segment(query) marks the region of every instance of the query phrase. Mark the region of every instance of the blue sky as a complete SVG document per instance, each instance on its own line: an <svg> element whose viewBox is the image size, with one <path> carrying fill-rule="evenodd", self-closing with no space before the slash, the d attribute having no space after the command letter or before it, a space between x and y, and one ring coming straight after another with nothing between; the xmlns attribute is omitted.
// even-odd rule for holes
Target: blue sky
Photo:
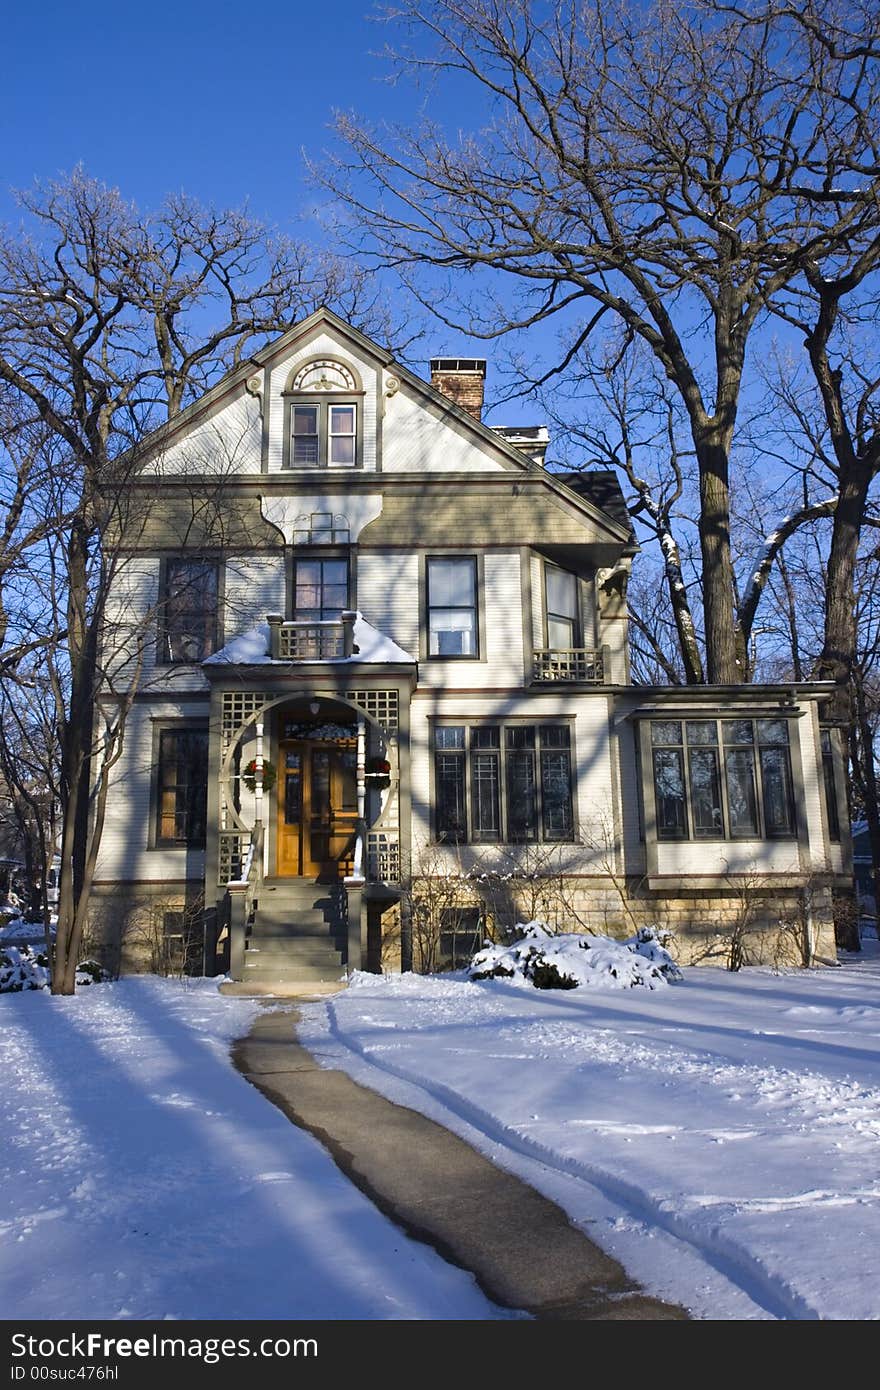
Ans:
<svg viewBox="0 0 880 1390"><path fill-rule="evenodd" d="M256 212L279 222L291 221L311 199L303 178L302 146L317 154L330 138L327 128L334 106L354 106L374 116L410 100L381 81L385 65L367 54L385 41L383 27L368 21L369 0L335 0L332 5L279 4L274 0L250 7L221 0L157 0L144 7L121 0L84 0L80 2L9 6L4 20L5 90L0 119L4 216L9 213L8 188L68 169L77 162L147 205L169 190L183 188L207 201L236 204L249 197Z"/></svg>
<svg viewBox="0 0 880 1390"><path fill-rule="evenodd" d="M124 0L85 0L28 5L20 2L4 13L4 93L0 108L0 221L15 221L18 215L11 191L69 170L78 163L144 208L155 207L167 192L182 190L209 203L235 207L247 200L255 214L295 234L317 241L322 233L314 215L320 197L307 181L303 152L316 159L331 145L333 108L355 109L372 120L415 120L424 97L408 86L388 83L389 65L378 55L392 34L375 19L371 0L335 0L331 5L267 2L251 7L222 0L157 0L145 7ZM426 374L430 354L462 352L492 357L494 346L471 343L438 325L416 349L416 368ZM444 119L453 108L456 122L480 116L448 89L431 95L431 116ZM535 407L503 407L504 420L533 419Z"/></svg>

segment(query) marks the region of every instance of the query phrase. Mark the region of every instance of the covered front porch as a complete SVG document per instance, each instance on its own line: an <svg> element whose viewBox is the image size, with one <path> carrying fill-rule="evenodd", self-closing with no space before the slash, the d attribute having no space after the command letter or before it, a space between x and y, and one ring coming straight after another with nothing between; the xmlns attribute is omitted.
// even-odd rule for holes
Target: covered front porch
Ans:
<svg viewBox="0 0 880 1390"><path fill-rule="evenodd" d="M262 651L258 640L243 649L239 638L204 664L212 684L205 901L213 927L209 960L239 982L273 970L340 973L368 968L371 942L382 914L398 900L401 877L409 860L409 701L416 665L400 648L382 652L405 660L361 661L359 647L378 655L373 629L357 633L359 619L348 628L362 639L328 657L293 654L303 648L300 634L279 634L276 622L267 623ZM402 964L407 965L408 942L402 941Z"/></svg>

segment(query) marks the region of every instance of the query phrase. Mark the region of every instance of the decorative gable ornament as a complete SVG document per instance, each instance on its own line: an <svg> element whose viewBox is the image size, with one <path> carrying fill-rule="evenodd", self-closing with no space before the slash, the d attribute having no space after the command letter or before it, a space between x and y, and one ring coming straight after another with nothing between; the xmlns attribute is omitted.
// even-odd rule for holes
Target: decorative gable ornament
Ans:
<svg viewBox="0 0 880 1390"><path fill-rule="evenodd" d="M310 363L298 372L294 380L292 389L296 392L350 392L356 390L356 383L352 372L340 362L330 359Z"/></svg>

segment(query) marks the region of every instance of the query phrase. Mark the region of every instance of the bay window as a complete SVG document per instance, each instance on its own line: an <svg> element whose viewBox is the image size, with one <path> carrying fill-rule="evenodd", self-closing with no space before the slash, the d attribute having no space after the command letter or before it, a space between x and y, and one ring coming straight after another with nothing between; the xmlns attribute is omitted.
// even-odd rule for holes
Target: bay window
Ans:
<svg viewBox="0 0 880 1390"><path fill-rule="evenodd" d="M795 836L788 721L784 719L699 719L651 720L651 747L657 835L660 840L790 838Z"/></svg>

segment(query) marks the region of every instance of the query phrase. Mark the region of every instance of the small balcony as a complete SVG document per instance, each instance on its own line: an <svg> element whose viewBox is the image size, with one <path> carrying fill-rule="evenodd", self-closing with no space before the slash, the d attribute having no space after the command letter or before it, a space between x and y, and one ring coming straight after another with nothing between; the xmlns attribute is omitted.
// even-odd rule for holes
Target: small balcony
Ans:
<svg viewBox="0 0 880 1390"><path fill-rule="evenodd" d="M561 649L534 649L532 683L546 684L567 683L603 684L608 666L606 647L598 649L581 648Z"/></svg>
<svg viewBox="0 0 880 1390"><path fill-rule="evenodd" d="M354 633L355 612L344 610L339 620L311 621L284 621L280 615L269 615L268 620L270 640L269 654L275 659L307 662L311 661L344 659L355 654Z"/></svg>

